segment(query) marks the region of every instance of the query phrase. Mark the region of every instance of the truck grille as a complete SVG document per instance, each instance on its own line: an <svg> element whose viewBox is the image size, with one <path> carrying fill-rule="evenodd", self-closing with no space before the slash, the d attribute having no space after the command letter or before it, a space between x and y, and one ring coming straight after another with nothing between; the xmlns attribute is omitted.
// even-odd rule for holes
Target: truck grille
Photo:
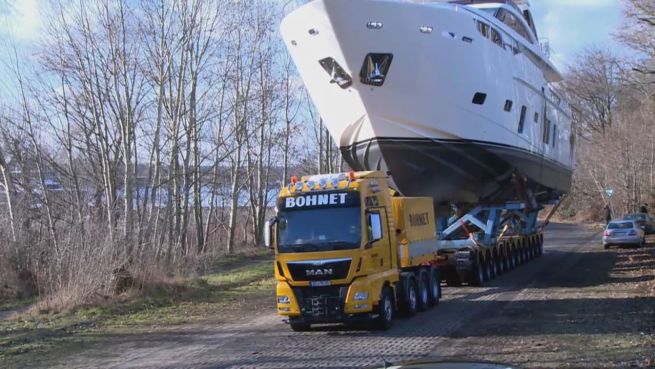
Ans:
<svg viewBox="0 0 655 369"><path fill-rule="evenodd" d="M342 314L343 310L343 306L347 292L347 287L343 286L329 286L331 287L307 288L295 288L293 289L297 299L301 302L301 312L303 316L315 318L321 318L336 317Z"/></svg>
<svg viewBox="0 0 655 369"><path fill-rule="evenodd" d="M339 279L343 279L347 277L351 262L351 258L345 258L341 259L313 260L288 262L287 265L293 280L298 281L338 280Z"/></svg>

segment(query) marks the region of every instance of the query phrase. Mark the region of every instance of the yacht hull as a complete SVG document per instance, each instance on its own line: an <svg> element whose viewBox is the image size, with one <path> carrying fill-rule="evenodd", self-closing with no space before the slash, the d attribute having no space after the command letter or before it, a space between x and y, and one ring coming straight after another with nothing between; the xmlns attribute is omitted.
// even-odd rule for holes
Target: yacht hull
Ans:
<svg viewBox="0 0 655 369"><path fill-rule="evenodd" d="M525 178L529 189L545 201L556 198L569 190L574 159L573 140L568 107L550 92L548 85L558 74L541 53L537 43L519 43L517 36L483 12L461 5L385 0L315 0L287 15L281 25L282 36L315 105L348 164L355 170L388 170L399 191L406 196L431 196L438 202L477 203L481 201L507 200L499 187L511 185L510 176L518 174ZM499 42L481 34L478 25L482 21L503 37Z"/></svg>
<svg viewBox="0 0 655 369"><path fill-rule="evenodd" d="M528 186L542 203L570 190L571 170L556 162L519 148L496 143L456 140L393 138L377 138L340 148L344 158L354 170L384 170L389 171L398 189L404 194L433 197L437 203L476 203L480 201L501 201L514 200L504 191L511 177L519 172L527 181Z"/></svg>

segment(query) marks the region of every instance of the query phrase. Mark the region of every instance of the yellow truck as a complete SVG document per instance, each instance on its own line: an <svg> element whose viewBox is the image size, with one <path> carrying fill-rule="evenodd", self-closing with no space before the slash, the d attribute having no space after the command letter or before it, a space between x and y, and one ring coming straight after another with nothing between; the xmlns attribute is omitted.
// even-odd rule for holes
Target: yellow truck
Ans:
<svg viewBox="0 0 655 369"><path fill-rule="evenodd" d="M308 176L299 179L292 177L290 183L282 188L277 200L275 217L266 223L265 244L275 250L274 266L277 283L277 312L286 318L294 331L309 330L312 324L329 323L367 323L379 329L390 328L396 312L409 316L438 303L441 294L437 234L432 198L401 197L390 187L388 176L382 172L370 171Z"/></svg>

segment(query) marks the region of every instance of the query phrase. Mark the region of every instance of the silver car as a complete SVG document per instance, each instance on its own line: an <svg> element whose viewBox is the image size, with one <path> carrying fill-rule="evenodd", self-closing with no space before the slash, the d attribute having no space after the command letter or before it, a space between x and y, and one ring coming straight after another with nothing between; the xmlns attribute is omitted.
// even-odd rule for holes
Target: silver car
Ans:
<svg viewBox="0 0 655 369"><path fill-rule="evenodd" d="M609 222L603 235L603 244L605 249L607 249L612 245L634 245L641 248L645 243L645 233L633 220L618 220Z"/></svg>

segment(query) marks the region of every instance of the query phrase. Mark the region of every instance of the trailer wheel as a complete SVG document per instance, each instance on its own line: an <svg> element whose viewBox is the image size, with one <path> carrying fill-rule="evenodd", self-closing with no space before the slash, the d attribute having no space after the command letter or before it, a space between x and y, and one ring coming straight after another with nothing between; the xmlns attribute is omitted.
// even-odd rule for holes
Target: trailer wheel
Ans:
<svg viewBox="0 0 655 369"><path fill-rule="evenodd" d="M391 288L387 286L383 288L380 300L378 307L378 317L373 320L372 323L374 329L385 330L389 329L393 325L394 313L393 294Z"/></svg>
<svg viewBox="0 0 655 369"><path fill-rule="evenodd" d="M484 267L481 263L480 257L476 254L473 254L473 261L471 265L471 269L468 278L468 284L471 286L482 286L485 280L485 276Z"/></svg>
<svg viewBox="0 0 655 369"><path fill-rule="evenodd" d="M503 248L502 262L504 266L505 270L505 272L509 272L512 268L512 263L510 259L510 257L509 250L510 252L509 246L505 246L505 248Z"/></svg>
<svg viewBox="0 0 655 369"><path fill-rule="evenodd" d="M412 278L407 281L407 291L404 291L405 294L402 303L402 312L404 316L410 317L415 315L417 311L417 302L418 298L417 285L415 280L416 279Z"/></svg>
<svg viewBox="0 0 655 369"><path fill-rule="evenodd" d="M516 253L515 245L513 244L509 251L508 256L510 265L510 269L512 269L516 268L517 264Z"/></svg>
<svg viewBox="0 0 655 369"><path fill-rule="evenodd" d="M290 326L293 331L298 332L302 332L309 331L311 328L311 324L304 322L302 319L298 318L290 318L289 321Z"/></svg>
<svg viewBox="0 0 655 369"><path fill-rule="evenodd" d="M502 275L505 271L503 256L503 252L502 248L496 253L495 254L495 261L496 265L497 275Z"/></svg>
<svg viewBox="0 0 655 369"><path fill-rule="evenodd" d="M429 274L423 271L419 274L418 281L418 292L417 307L417 311L425 311L429 307L430 303L429 304L430 296L430 287Z"/></svg>
<svg viewBox="0 0 655 369"><path fill-rule="evenodd" d="M523 245L521 241L518 241L517 246L517 265L520 265L524 263L525 262L524 255L524 250Z"/></svg>
<svg viewBox="0 0 655 369"><path fill-rule="evenodd" d="M498 276L499 274L498 268L497 265L497 258L496 254L492 252L492 253L488 254L489 258L488 259L489 269L489 273L488 275L490 280Z"/></svg>
<svg viewBox="0 0 655 369"><path fill-rule="evenodd" d="M429 303L432 306L437 305L441 296L441 281L438 268L433 268L430 270L429 277L430 280L429 287L430 285Z"/></svg>

